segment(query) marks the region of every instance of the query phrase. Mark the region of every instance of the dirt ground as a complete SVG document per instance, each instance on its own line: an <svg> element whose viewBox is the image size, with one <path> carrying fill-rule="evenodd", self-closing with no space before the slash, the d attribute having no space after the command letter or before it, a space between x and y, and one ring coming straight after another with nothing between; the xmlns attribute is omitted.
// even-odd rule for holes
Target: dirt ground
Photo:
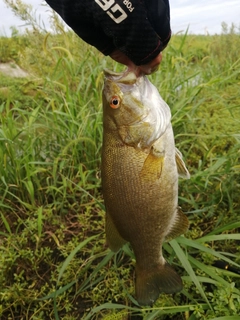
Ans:
<svg viewBox="0 0 240 320"><path fill-rule="evenodd" d="M0 73L4 73L3 74L8 76L21 78L28 77L29 75L28 73L19 67L19 66L12 62L8 63L0 63Z"/></svg>

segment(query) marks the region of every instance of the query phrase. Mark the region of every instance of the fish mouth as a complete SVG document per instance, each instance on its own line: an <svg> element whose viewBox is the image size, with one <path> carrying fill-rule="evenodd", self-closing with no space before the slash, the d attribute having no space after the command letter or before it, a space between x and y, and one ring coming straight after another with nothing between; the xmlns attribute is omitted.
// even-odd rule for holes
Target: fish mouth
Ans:
<svg viewBox="0 0 240 320"><path fill-rule="evenodd" d="M116 72L105 68L103 71L105 77L113 81L118 82L124 83L131 84L135 83L137 79L138 78L134 72L129 70L128 68L125 70L121 72Z"/></svg>

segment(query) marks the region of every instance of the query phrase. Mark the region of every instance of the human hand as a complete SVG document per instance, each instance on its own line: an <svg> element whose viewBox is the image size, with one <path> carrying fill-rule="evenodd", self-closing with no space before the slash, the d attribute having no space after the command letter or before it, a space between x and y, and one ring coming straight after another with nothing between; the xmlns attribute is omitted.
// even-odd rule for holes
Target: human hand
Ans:
<svg viewBox="0 0 240 320"><path fill-rule="evenodd" d="M119 50L115 50L110 56L112 59L118 62L127 66L129 71L131 71L135 73L137 77L143 74L146 75L148 75L156 71L158 68L162 60L162 53L160 52L153 60L146 64L138 66L133 63L126 55Z"/></svg>
<svg viewBox="0 0 240 320"><path fill-rule="evenodd" d="M167 45L171 37L169 0L151 0L145 1L133 0L129 1L115 0L71 0L45 0L64 20L74 31L80 37L86 42L95 47L106 56L110 55L115 60L125 65L138 76L142 74L150 74L156 71L162 59L161 53Z"/></svg>
<svg viewBox="0 0 240 320"><path fill-rule="evenodd" d="M156 71L157 71L162 60L162 53L160 52L153 60L148 63L147 64L138 66L137 69L138 69L140 73L147 74L151 74Z"/></svg>

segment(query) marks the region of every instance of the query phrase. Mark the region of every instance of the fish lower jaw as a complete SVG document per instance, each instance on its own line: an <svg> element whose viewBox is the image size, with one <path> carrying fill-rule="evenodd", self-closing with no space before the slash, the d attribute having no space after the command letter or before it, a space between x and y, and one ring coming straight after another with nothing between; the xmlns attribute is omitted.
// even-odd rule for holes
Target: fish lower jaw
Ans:
<svg viewBox="0 0 240 320"><path fill-rule="evenodd" d="M131 147L137 150L137 151L141 151L147 154L149 154L152 145L147 145L149 144L144 143L141 141L136 142L132 140L128 139L122 139L122 141L126 146Z"/></svg>
<svg viewBox="0 0 240 320"><path fill-rule="evenodd" d="M140 141L135 148L137 149L135 150L141 150L143 152L147 154L149 154L150 150L151 150L151 146L146 146L146 144L142 145L142 144Z"/></svg>

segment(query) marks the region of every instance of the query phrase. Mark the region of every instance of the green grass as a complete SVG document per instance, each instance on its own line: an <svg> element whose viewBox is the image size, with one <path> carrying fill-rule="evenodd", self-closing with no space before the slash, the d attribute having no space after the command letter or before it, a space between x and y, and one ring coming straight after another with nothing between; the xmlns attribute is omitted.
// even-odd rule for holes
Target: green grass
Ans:
<svg viewBox="0 0 240 320"><path fill-rule="evenodd" d="M55 20L56 35L52 36L36 28L33 33L22 35L15 33L12 38L1 38L2 61L15 61L32 75L26 79L13 79L0 75L0 212L0 319L7 319L85 319L113 319L124 320L128 319L191 320L203 319L212 320L239 320L240 308L240 276L225 270L216 269L212 265L215 260L223 260L240 269L239 245L240 241L239 203L240 169L240 97L239 93L240 75L240 60L237 53L240 45L240 38L236 31L223 29L222 36L175 35L165 51L160 69L151 79L171 108L173 125L177 147L181 150L191 175L190 181L180 180L179 203L190 219L190 229L185 235L164 244L165 256L183 278L185 290L175 295L161 295L152 308L139 308L134 298L134 256L128 244L116 256L106 248L104 232L104 206L101 192L100 157L102 138L102 118L101 91L103 83L103 68L122 70L121 66L113 62L85 44L72 33L63 32L60 23Z"/></svg>

